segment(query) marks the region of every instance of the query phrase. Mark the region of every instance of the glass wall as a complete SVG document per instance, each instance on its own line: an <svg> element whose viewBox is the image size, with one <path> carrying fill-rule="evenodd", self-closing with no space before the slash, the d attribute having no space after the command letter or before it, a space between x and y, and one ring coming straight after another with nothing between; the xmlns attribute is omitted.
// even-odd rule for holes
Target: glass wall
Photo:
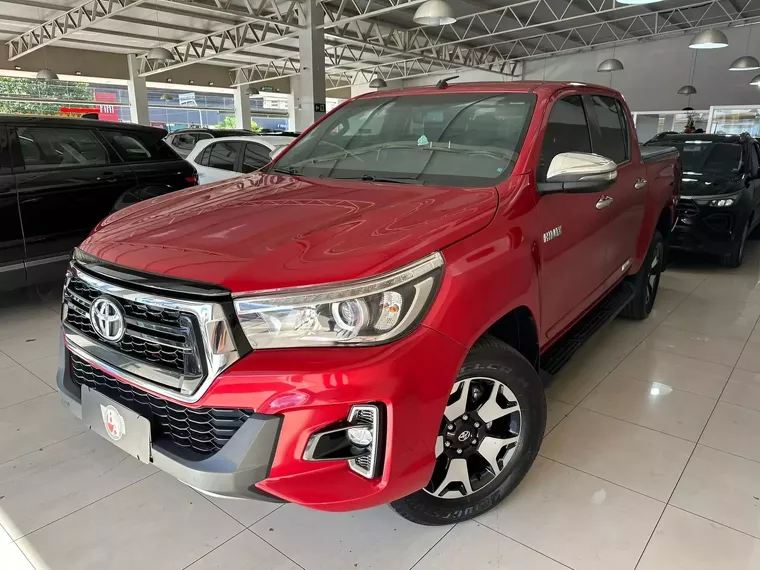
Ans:
<svg viewBox="0 0 760 570"><path fill-rule="evenodd" d="M666 111L647 113L634 113L634 120L639 141L643 143L649 140L657 134L663 132L685 132L687 128L692 129L696 132L706 132L708 126L709 110L702 110L686 111L680 110L678 111Z"/></svg>
<svg viewBox="0 0 760 570"><path fill-rule="evenodd" d="M735 134L748 133L756 137L760 134L760 107L754 106L737 106L733 107L723 106L716 106L711 108L709 132L717 134Z"/></svg>

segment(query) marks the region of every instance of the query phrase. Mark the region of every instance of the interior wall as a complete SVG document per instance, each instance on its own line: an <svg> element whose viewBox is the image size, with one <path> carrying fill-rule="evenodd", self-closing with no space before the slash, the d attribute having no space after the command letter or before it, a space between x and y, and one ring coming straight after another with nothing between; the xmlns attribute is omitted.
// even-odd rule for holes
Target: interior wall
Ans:
<svg viewBox="0 0 760 570"><path fill-rule="evenodd" d="M732 61L743 55L753 55L760 58L760 29L757 25L722 29L730 41L727 48L707 50L693 50L688 47L694 34L618 46L614 56L623 62L625 70L611 73L596 72L597 65L605 59L612 57L613 49L609 48L527 61L524 65L524 79L538 79L575 81L610 85L622 93L632 111L648 111L677 110L687 106L697 109L708 109L711 105L760 104L760 88L748 85L751 78L760 71L730 72L728 68ZM693 58L696 52L696 64L693 82L698 94L689 97L677 94L678 88L689 83ZM750 47L747 51L748 32L752 32Z"/></svg>

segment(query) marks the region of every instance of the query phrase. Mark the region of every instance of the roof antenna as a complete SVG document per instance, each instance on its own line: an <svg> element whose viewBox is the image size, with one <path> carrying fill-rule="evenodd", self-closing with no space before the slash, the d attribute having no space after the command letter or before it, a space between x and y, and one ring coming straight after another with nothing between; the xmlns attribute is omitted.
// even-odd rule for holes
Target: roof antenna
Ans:
<svg viewBox="0 0 760 570"><path fill-rule="evenodd" d="M440 80L436 83L436 87L439 89L443 89L447 87L448 87L448 82L452 80L456 79L460 76L456 75L450 77L444 78Z"/></svg>

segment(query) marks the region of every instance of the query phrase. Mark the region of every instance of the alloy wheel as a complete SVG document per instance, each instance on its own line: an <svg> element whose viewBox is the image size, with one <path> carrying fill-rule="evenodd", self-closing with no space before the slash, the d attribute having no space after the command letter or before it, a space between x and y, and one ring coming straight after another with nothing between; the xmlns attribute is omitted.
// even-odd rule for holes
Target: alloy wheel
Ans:
<svg viewBox="0 0 760 570"><path fill-rule="evenodd" d="M661 271L660 265L663 254L663 247L661 243L658 243L656 247L652 260L648 269L647 277L645 301L646 307L650 308L653 303L657 292Z"/></svg>
<svg viewBox="0 0 760 570"><path fill-rule="evenodd" d="M484 377L473 377L457 381L451 391L436 445L436 464L431 480L424 491L437 498L455 499L467 496L488 486L506 469L515 453L520 438L521 412L516 396L505 384L492 378Z"/></svg>

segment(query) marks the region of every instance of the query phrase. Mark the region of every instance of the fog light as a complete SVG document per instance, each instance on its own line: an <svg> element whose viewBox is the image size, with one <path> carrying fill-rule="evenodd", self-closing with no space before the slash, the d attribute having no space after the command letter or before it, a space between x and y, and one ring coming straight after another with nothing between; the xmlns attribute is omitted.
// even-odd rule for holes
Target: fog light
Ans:
<svg viewBox="0 0 760 570"><path fill-rule="evenodd" d="M315 433L308 440L303 456L306 461L328 461L343 460L347 461L350 469L365 478L372 479L380 475L383 447L383 431L380 405L364 404L352 407L346 420Z"/></svg>
<svg viewBox="0 0 760 570"><path fill-rule="evenodd" d="M351 443L359 447L367 447L373 442L373 435L371 429L366 427L353 427L348 429L347 436Z"/></svg>
<svg viewBox="0 0 760 570"><path fill-rule="evenodd" d="M373 405L358 405L352 407L347 420L352 426L348 431L348 438L353 444L352 434L364 436L363 440L368 440L361 448L369 452L349 461L349 467L355 472L369 479L377 477L377 466L379 454L379 427L380 423L378 406Z"/></svg>

